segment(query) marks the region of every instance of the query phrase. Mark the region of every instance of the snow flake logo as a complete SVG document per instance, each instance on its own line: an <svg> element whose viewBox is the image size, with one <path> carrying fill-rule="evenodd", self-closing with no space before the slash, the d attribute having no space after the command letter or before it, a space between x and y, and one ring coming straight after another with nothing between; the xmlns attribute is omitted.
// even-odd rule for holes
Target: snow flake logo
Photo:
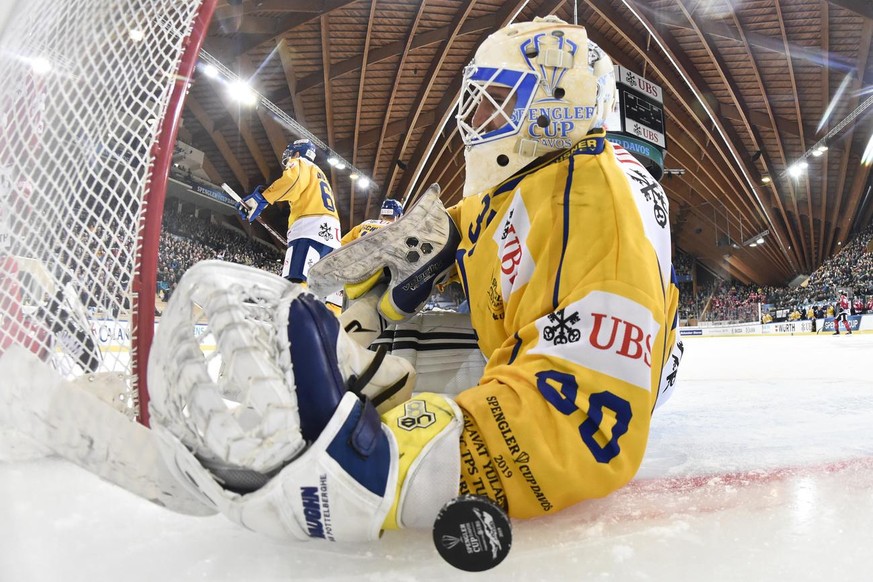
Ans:
<svg viewBox="0 0 873 582"><path fill-rule="evenodd" d="M544 327L543 336L546 341L550 341L554 345L574 343L581 339L581 332L572 325L579 323L580 319L578 312L574 312L568 316L565 315L565 309L561 309L548 315L547 319L555 325Z"/></svg>

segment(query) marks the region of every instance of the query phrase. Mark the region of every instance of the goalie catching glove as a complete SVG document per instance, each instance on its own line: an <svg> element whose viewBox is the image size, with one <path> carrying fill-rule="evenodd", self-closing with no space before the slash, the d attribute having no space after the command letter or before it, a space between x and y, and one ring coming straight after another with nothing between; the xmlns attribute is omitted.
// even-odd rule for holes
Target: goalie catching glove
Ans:
<svg viewBox="0 0 873 582"><path fill-rule="evenodd" d="M309 288L321 297L342 289L351 301L361 297L379 283L386 283L386 290L377 303L379 311L388 321L397 322L408 319L422 308L436 285L447 280L455 268L455 253L460 241L460 234L439 198L440 188L434 183L421 197L411 210L398 220L333 251L312 266L308 275Z"/></svg>
<svg viewBox="0 0 873 582"><path fill-rule="evenodd" d="M410 400L414 371L404 359L363 349L348 337L330 311L303 287L257 269L208 260L187 270L162 317L149 360L150 420L169 468L192 493L234 521L253 531L298 540L321 538L333 541L365 541L377 538L384 527L430 527L442 504L457 495L460 464L458 441L462 425L461 412L453 401L430 393ZM195 323L205 314L208 333L195 334ZM213 341L216 347L219 360L202 347ZM387 412L380 418L376 407Z"/></svg>

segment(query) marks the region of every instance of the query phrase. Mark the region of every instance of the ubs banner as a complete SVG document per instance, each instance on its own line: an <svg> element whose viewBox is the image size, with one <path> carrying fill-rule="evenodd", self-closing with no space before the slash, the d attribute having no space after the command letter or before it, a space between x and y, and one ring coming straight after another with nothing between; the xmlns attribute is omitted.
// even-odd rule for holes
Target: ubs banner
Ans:
<svg viewBox="0 0 873 582"><path fill-rule="evenodd" d="M617 134L622 134L629 141L629 145L621 144L642 162L658 181L663 174L663 153L667 148L663 108L663 95L661 87L619 65L614 65L619 101L619 108L607 121L607 127L611 132L611 139L615 139Z"/></svg>

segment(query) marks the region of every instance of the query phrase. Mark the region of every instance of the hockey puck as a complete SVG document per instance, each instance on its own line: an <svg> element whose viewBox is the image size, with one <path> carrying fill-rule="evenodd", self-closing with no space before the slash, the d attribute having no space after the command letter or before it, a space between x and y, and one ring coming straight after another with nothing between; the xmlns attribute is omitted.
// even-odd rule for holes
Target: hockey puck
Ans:
<svg viewBox="0 0 873 582"><path fill-rule="evenodd" d="M490 569L502 562L509 552L511 546L512 536L510 520L504 511L496 504L486 497L471 495L463 495L450 501L443 506L434 522L433 539L438 553L451 565L461 570L472 572L480 572Z"/></svg>

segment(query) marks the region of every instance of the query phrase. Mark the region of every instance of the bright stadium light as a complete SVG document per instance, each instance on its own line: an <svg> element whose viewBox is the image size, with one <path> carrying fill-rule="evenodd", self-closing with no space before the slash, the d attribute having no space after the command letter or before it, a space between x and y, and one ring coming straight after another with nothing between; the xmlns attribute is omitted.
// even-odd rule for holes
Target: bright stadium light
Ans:
<svg viewBox="0 0 873 582"><path fill-rule="evenodd" d="M142 30L133 28L128 31L129 38L134 42L137 43L143 40L145 36Z"/></svg>
<svg viewBox="0 0 873 582"><path fill-rule="evenodd" d="M200 50L200 64L202 73L207 77L221 82L226 85L233 98L243 104L248 105L256 105L268 115L292 134L299 137L308 139L321 151L328 156L328 161L332 168L349 172L351 181L355 181L362 188L373 187L378 188L363 172L341 156L323 141L264 96L259 93L215 57L204 50Z"/></svg>
<svg viewBox="0 0 873 582"><path fill-rule="evenodd" d="M229 84L229 90L232 97L243 105L255 105L257 102L257 96L248 84L244 81L238 79Z"/></svg>
<svg viewBox="0 0 873 582"><path fill-rule="evenodd" d="M217 79L219 76L219 71L214 65L210 64L206 64L203 68L203 72L206 77L213 79Z"/></svg>

